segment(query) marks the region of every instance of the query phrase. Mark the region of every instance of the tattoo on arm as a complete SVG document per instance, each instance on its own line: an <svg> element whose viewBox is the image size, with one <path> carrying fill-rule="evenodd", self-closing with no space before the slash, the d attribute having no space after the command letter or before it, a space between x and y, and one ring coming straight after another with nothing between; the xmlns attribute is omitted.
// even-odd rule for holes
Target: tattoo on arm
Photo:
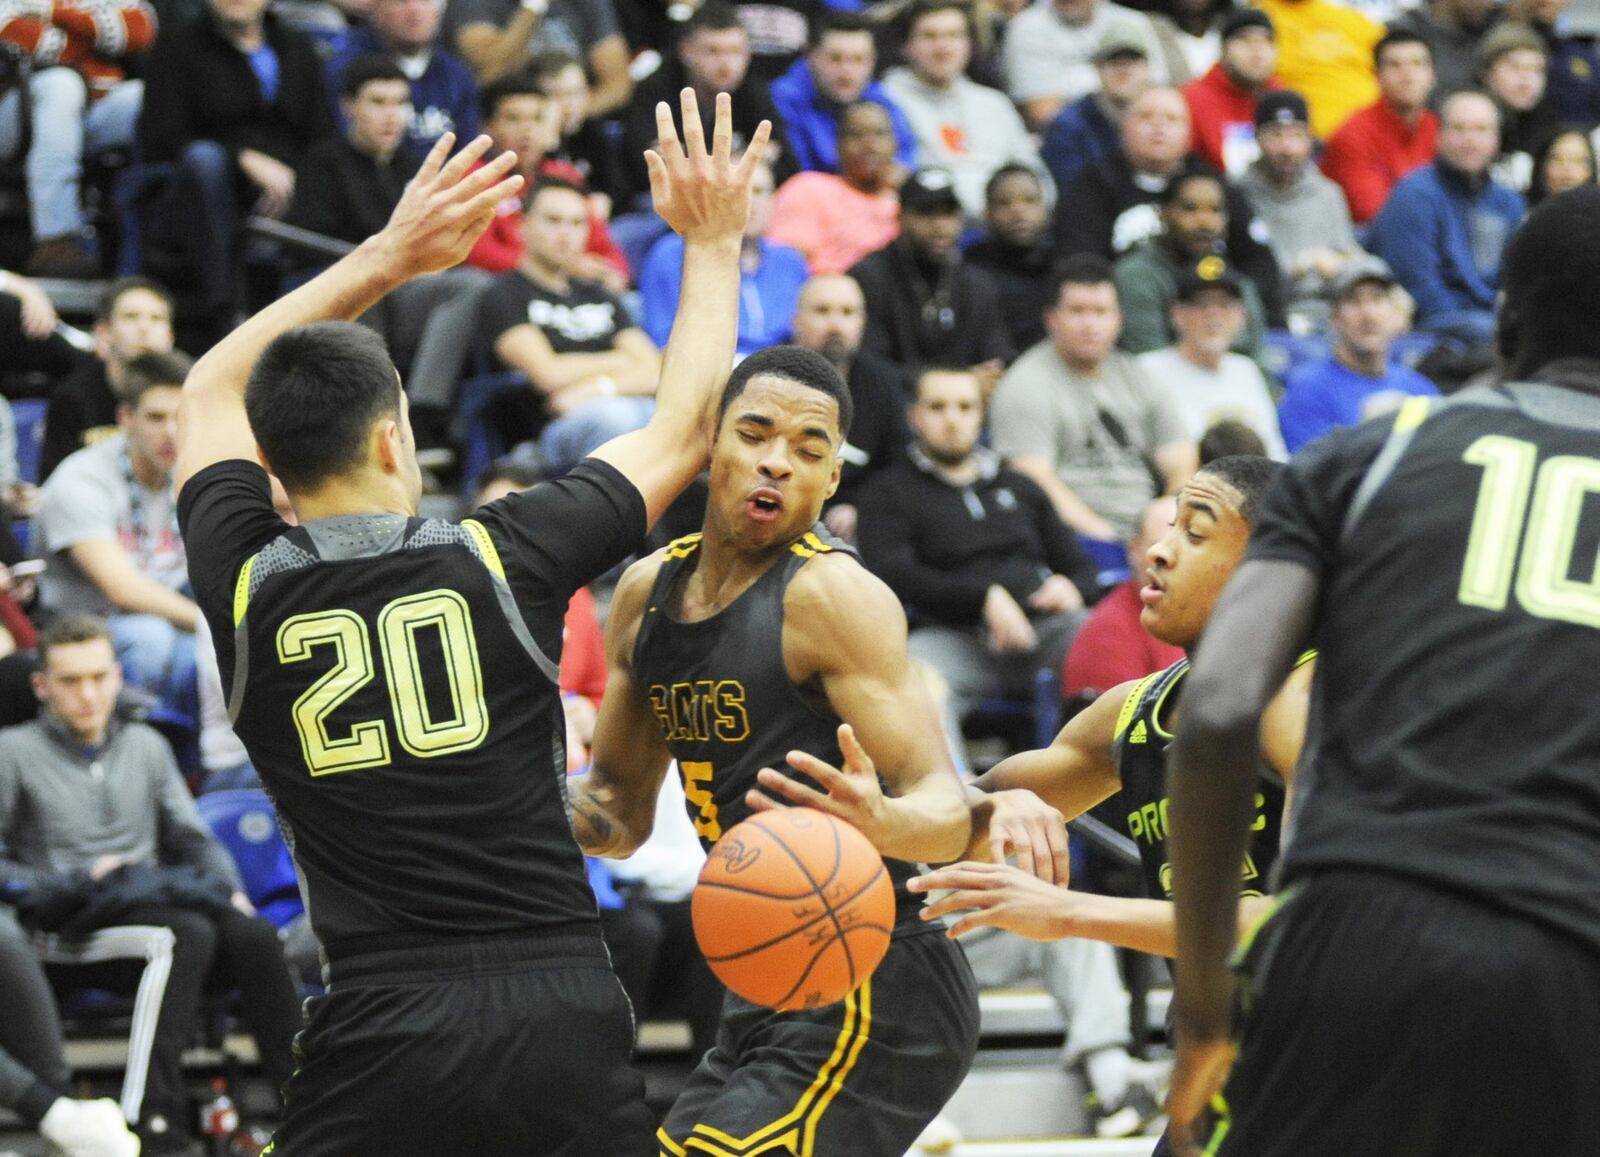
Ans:
<svg viewBox="0 0 1600 1157"><path fill-rule="evenodd" d="M580 788L571 795L571 802L574 834L586 854L603 857L620 847L624 832L601 805Z"/></svg>

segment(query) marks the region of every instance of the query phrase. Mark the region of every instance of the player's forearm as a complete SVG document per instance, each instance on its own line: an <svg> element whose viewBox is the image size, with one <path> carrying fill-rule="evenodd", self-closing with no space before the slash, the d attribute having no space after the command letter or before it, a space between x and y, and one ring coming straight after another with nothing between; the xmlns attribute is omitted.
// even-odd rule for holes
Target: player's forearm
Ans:
<svg viewBox="0 0 1600 1157"><path fill-rule="evenodd" d="M111 602L121 612L135 614L151 614L161 617L182 631L194 632L200 615L196 604L185 596L143 576L135 576L133 580L123 584Z"/></svg>
<svg viewBox="0 0 1600 1157"><path fill-rule="evenodd" d="M577 384L601 377L609 377L615 380L634 369L634 360L623 350L610 350L597 352L553 354L546 360L534 365L522 367L537 391L547 395Z"/></svg>
<svg viewBox="0 0 1600 1157"><path fill-rule="evenodd" d="M715 242L685 241L680 305L662 361L655 419L675 438L695 447L699 456L695 469L703 465L716 426L716 405L722 385L731 369L736 345L739 310L739 259L743 239L731 237Z"/></svg>
<svg viewBox="0 0 1600 1157"><path fill-rule="evenodd" d="M604 858L622 858L632 854L648 839L653 828L654 808L645 811L624 807L618 793L607 787L602 776L591 773L569 779L568 791L574 837L586 855Z"/></svg>
<svg viewBox="0 0 1600 1157"><path fill-rule="evenodd" d="M968 847L972 828L971 812L959 785L951 775L948 784L930 775L904 795L886 800L883 820L872 840L882 855L915 863L943 864L958 860Z"/></svg>
<svg viewBox="0 0 1600 1157"><path fill-rule="evenodd" d="M296 327L321 321L355 319L405 280L395 255L389 251L381 236L374 236L311 281L249 318L202 357L185 380L184 393L193 397L216 391L227 391L241 398L251 371L263 350L281 334Z"/></svg>

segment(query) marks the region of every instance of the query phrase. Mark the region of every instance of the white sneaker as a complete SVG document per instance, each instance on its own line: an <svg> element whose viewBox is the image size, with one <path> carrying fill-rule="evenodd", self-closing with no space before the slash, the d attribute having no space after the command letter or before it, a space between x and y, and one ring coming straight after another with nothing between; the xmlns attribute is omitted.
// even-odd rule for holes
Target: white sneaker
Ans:
<svg viewBox="0 0 1600 1157"><path fill-rule="evenodd" d="M963 1141L962 1133L947 1117L936 1116L924 1129L912 1147L912 1154L949 1154Z"/></svg>
<svg viewBox="0 0 1600 1157"><path fill-rule="evenodd" d="M39 1131L51 1144L51 1157L138 1157L141 1147L138 1137L130 1131L117 1103L109 1099L79 1100L63 1097L56 1100L41 1122Z"/></svg>

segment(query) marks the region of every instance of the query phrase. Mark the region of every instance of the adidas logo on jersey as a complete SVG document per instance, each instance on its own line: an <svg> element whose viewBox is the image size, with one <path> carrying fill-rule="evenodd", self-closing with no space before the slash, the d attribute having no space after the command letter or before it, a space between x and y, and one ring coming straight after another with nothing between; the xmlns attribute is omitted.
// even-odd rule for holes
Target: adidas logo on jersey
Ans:
<svg viewBox="0 0 1600 1157"><path fill-rule="evenodd" d="M1148 733L1145 721L1139 720L1135 725L1127 741L1131 744L1144 744L1148 742Z"/></svg>

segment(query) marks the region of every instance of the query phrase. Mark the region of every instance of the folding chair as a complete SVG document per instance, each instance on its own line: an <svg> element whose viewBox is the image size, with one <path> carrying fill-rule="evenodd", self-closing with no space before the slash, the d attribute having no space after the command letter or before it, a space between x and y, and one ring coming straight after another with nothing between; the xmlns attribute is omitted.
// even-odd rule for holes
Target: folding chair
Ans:
<svg viewBox="0 0 1600 1157"><path fill-rule="evenodd" d="M35 948L44 963L54 965L85 965L117 960L141 960L145 962L134 1000L126 1066L120 1104L125 1119L132 1124L139 1121L160 1010L169 976L176 936L169 928L156 926L128 925L104 928L79 938L40 933L34 937Z"/></svg>
<svg viewBox="0 0 1600 1157"><path fill-rule="evenodd" d="M206 793L195 799L201 818L231 855L244 881L246 894L259 913L280 929L305 911L295 868L277 821L275 810L269 797L259 787Z"/></svg>

